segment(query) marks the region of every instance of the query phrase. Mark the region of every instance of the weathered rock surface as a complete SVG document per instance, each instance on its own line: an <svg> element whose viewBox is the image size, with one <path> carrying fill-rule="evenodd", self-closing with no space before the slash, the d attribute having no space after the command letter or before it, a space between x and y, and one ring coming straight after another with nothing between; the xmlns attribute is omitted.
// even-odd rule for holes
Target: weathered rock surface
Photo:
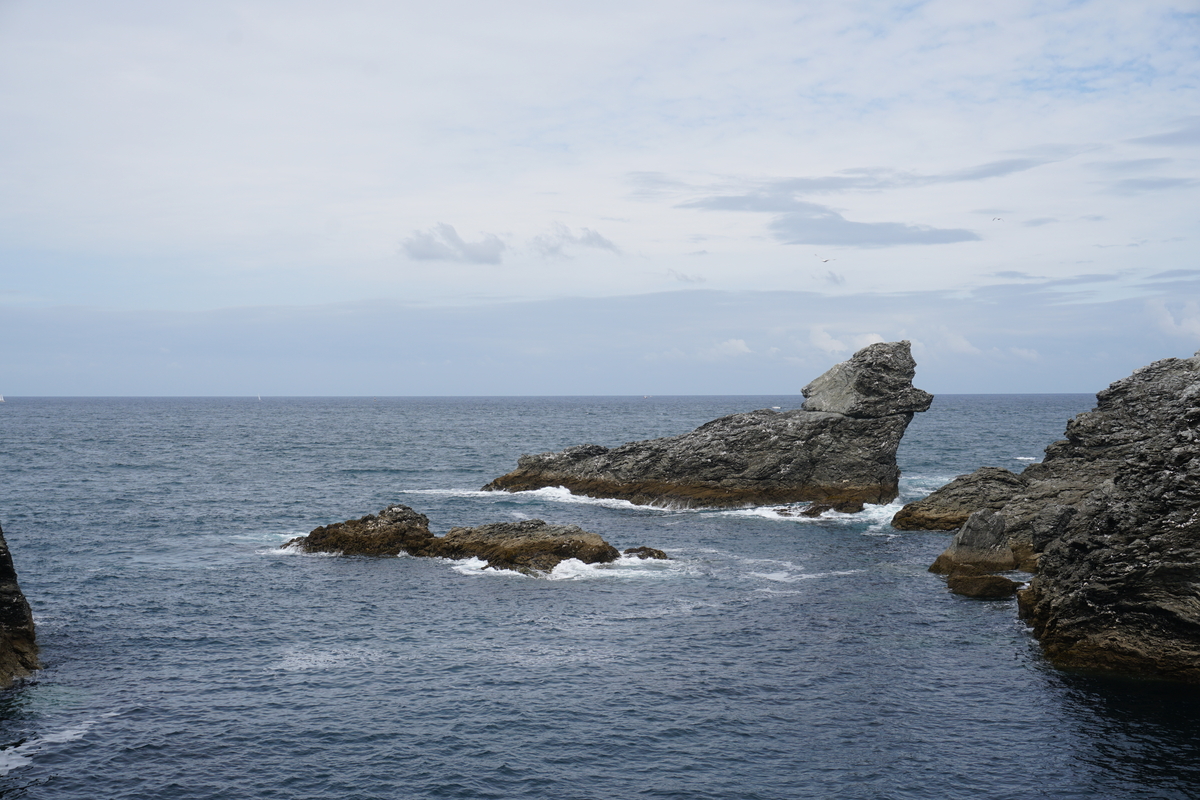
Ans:
<svg viewBox="0 0 1200 800"><path fill-rule="evenodd" d="M294 547L309 553L339 553L347 555L394 556L428 547L435 538L429 529L428 518L407 506L396 504L387 507L377 514L370 514L358 519L316 528L306 536L294 538L285 544L285 548Z"/></svg>
<svg viewBox="0 0 1200 800"><path fill-rule="evenodd" d="M956 573L950 575L947 580L947 588L953 593L977 599L1007 599L1013 597L1022 584L1002 576L991 574L972 574Z"/></svg>
<svg viewBox="0 0 1200 800"><path fill-rule="evenodd" d="M443 537L436 537L429 531L427 518L406 506L397 504L388 507L378 514L318 528L306 536L293 539L282 546L312 553L321 552L348 555L393 556L403 553L420 557L439 557L455 559L476 558L486 561L489 568L514 570L526 574L549 572L563 560L574 558L587 563L607 563L617 559L620 553L599 536L572 525L552 525L538 519L485 525L474 528L454 527Z"/></svg>
<svg viewBox="0 0 1200 800"><path fill-rule="evenodd" d="M38 659L38 648L35 638L35 628L30 607L18 584L16 573L8 546L0 529L0 688L9 688L16 680L28 677L41 666Z"/></svg>
<svg viewBox="0 0 1200 800"><path fill-rule="evenodd" d="M812 500L833 503L885 503L897 497L899 473L895 458L899 442L914 413L928 409L933 396L911 386L915 368L908 341L870 345L803 388L806 400L801 409L777 412L768 409L722 417L680 436L628 443L612 449L590 443L558 452L520 456L517 469L488 483L483 490L519 491L558 486L586 496L626 499L634 503L690 507L756 505Z"/></svg>
<svg viewBox="0 0 1200 800"><path fill-rule="evenodd" d="M971 474L959 476L923 499L906 504L892 519L892 526L901 530L953 530L962 527L972 513L979 510L998 510L1029 485L1026 479L1007 470L995 467L984 467Z"/></svg>
<svg viewBox="0 0 1200 800"><path fill-rule="evenodd" d="M954 537L951 544L935 561L929 568L930 572L948 574L967 566L990 572L1016 569L1017 562L1006 534L1004 517L996 512L984 509L973 513Z"/></svg>
<svg viewBox="0 0 1200 800"><path fill-rule="evenodd" d="M1069 511L1061 505L1043 508L1034 538L1045 542L1037 576L1020 596L1021 609L1050 660L1058 666L1150 676L1200 683L1200 354L1194 358L1158 361L1099 393L1096 410L1078 417L1067 429L1068 441L1055 449L1099 462L1117 462L1111 478L1101 483Z"/></svg>
<svg viewBox="0 0 1200 800"><path fill-rule="evenodd" d="M426 554L455 559L475 557L486 561L489 568L513 570L527 574L552 571L562 560L577 559L585 563L608 563L616 560L621 554L597 534L588 532L574 525L558 526L549 524L539 519L490 524L472 528L453 528Z"/></svg>
<svg viewBox="0 0 1200 800"><path fill-rule="evenodd" d="M642 546L641 547L629 548L623 551L623 555L634 555L641 559L670 560L664 551L654 548Z"/></svg>

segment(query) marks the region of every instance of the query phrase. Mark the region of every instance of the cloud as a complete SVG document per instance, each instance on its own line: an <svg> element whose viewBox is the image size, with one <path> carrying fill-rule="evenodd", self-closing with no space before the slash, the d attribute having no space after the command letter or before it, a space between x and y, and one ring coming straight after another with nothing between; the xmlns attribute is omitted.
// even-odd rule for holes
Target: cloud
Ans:
<svg viewBox="0 0 1200 800"><path fill-rule="evenodd" d="M402 248L409 258L416 260L438 260L482 264L500 264L506 245L494 234L482 234L482 238L474 242L467 242L459 235L453 226L443 223L439 223L428 231L415 231L402 242Z"/></svg>
<svg viewBox="0 0 1200 800"><path fill-rule="evenodd" d="M709 348L702 353L702 357L709 360L723 359L737 357L745 355L752 354L753 352L743 339L729 339L713 346Z"/></svg>
<svg viewBox="0 0 1200 800"><path fill-rule="evenodd" d="M843 353L850 349L849 345L842 341L833 337L822 327L815 327L810 330L809 341L815 348L824 353L831 355L835 355Z"/></svg>
<svg viewBox="0 0 1200 800"><path fill-rule="evenodd" d="M1028 220L1023 223L1024 226L1029 227L1038 227L1050 224L1056 223L1060 220L1050 217L1041 217Z"/></svg>
<svg viewBox="0 0 1200 800"><path fill-rule="evenodd" d="M1190 118L1180 127L1175 130L1159 134L1135 138L1128 140L1133 143L1146 145L1189 146L1200 145L1200 116Z"/></svg>
<svg viewBox="0 0 1200 800"><path fill-rule="evenodd" d="M680 204L679 207L715 211L781 212L767 225L775 239L785 244L840 245L859 247L882 247L909 244L938 244L980 240L978 235L966 229L939 229L928 226L889 222L866 223L849 220L827 206L794 199L782 193L759 192L749 194L706 197Z"/></svg>
<svg viewBox="0 0 1200 800"><path fill-rule="evenodd" d="M1155 178L1131 178L1115 182L1109 189L1115 193L1125 195L1139 194L1147 192L1193 186L1197 185L1198 181L1190 178L1159 177Z"/></svg>
<svg viewBox="0 0 1200 800"><path fill-rule="evenodd" d="M1148 311L1161 331L1171 336L1193 339L1200 338L1200 305L1194 300L1190 300L1180 305L1174 304L1169 305L1165 299L1158 298L1147 301L1146 306Z"/></svg>
<svg viewBox="0 0 1200 800"><path fill-rule="evenodd" d="M697 275L691 275L679 272L673 269L668 269L667 274L673 279L680 282L693 284L697 284L705 282L705 278Z"/></svg>
<svg viewBox="0 0 1200 800"><path fill-rule="evenodd" d="M544 258L570 258L565 249L571 245L606 250L620 255L620 249L611 241L590 228L581 228L578 234L572 233L571 229L560 223L555 223L550 233L538 235L531 240L530 245L532 249Z"/></svg>

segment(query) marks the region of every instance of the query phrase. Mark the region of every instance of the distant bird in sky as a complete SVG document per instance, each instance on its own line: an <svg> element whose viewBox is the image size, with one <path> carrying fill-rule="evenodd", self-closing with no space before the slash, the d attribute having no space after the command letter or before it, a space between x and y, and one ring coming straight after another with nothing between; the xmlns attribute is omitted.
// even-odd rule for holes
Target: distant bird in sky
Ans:
<svg viewBox="0 0 1200 800"><path fill-rule="evenodd" d="M992 221L1002 221L1002 218L996 217L992 219L994 220Z"/></svg>
<svg viewBox="0 0 1200 800"><path fill-rule="evenodd" d="M823 258L825 259L821 259L823 264L833 260L836 260L836 258ZM815 257L821 258L822 257L818 254L814 254Z"/></svg>

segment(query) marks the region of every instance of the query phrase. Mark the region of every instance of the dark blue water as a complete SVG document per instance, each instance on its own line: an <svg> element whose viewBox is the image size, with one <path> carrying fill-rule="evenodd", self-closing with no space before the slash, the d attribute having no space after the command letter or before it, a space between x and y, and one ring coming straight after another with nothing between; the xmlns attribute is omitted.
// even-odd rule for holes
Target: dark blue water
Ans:
<svg viewBox="0 0 1200 800"><path fill-rule="evenodd" d="M506 496L474 490L514 466L518 456L585 442L608 444L678 433L725 413L799 403L797 397L361 399L10 399L0 407L0 519L36 616L45 669L33 682L0 695L0 798L917 798L1200 797L1200 697L1193 689L1065 675L1045 665L1011 604L953 597L926 567L948 542L946 533L895 533L886 523L898 505L816 520L781 516L771 509L674 512L575 498L555 490ZM279 553L279 544L322 524L371 513L395 501L427 513L434 529L531 517L593 529L620 548L644 544L668 550L671 562L623 561L603 567L563 566L548 580L480 570L476 564L406 558L372 560ZM901 451L906 500L986 463L1018 470L1061 433L1067 418L1092 406L1091 396L943 396L912 424Z"/></svg>

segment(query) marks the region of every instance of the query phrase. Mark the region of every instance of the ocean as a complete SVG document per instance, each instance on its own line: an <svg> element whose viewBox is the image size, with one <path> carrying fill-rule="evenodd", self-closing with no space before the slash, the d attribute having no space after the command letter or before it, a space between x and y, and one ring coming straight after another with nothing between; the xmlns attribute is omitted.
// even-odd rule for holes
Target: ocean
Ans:
<svg viewBox="0 0 1200 800"><path fill-rule="evenodd" d="M902 504L984 464L1020 470L1061 434L1067 419L1095 404L1091 395L942 396L912 423L900 451L902 498L856 515L786 516L768 508L678 511L577 497L555 489L513 494L478 492L480 486L515 467L518 456L589 442L607 445L680 433L724 414L801 403L798 396L486 398L8 398L0 408L0 520L37 623L44 668L33 680L0 694L0 797L50 800L252 798L540 798L596 800L639 798L1200 798L1200 691L1193 688L1065 673L1048 666L1010 601L976 601L952 595L926 568L949 541L949 533L894 531L887 522ZM279 545L320 525L375 512L401 502L429 516L432 530L527 518L578 524L621 548L646 545L667 551L670 561L621 560L609 566L566 562L544 579L482 569L477 561L296 555Z"/></svg>

